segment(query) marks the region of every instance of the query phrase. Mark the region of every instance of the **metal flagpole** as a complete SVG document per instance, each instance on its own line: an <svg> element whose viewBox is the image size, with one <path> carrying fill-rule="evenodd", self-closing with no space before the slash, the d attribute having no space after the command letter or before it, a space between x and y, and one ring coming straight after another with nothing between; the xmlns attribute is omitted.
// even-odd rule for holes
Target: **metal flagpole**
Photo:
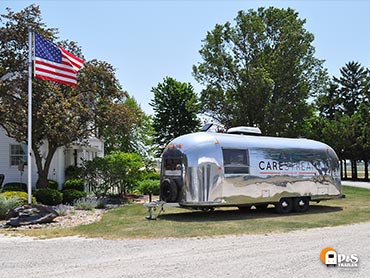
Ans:
<svg viewBox="0 0 370 278"><path fill-rule="evenodd" d="M28 29L28 41L29 45L28 66L28 147L27 154L28 181L27 185L28 197L28 204L31 204L32 196L32 50L33 42L32 35L33 31L31 26L29 26Z"/></svg>

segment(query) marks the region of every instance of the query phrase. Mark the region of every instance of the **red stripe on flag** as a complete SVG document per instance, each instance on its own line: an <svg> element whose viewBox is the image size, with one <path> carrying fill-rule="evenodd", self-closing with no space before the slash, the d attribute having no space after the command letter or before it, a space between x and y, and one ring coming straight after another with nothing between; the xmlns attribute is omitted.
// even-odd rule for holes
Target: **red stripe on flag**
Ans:
<svg viewBox="0 0 370 278"><path fill-rule="evenodd" d="M35 65L37 70L38 69L40 68L37 66L41 65L46 66L52 68L56 70L62 71L67 73L67 72L75 74L77 74L77 71L76 71L72 68L69 67L69 68L58 66L58 64L47 62L39 60L36 57ZM63 65L62 64L69 66L68 63L63 62L63 63L59 65Z"/></svg>
<svg viewBox="0 0 370 278"><path fill-rule="evenodd" d="M62 80L55 78L45 76L37 74L35 74L35 77L45 80L53 81L56 82L61 83L72 86L76 87L77 85L77 79L76 82L71 82L63 80Z"/></svg>
<svg viewBox="0 0 370 278"><path fill-rule="evenodd" d="M42 73L54 75L58 77L66 78L71 79L76 79L76 74L68 75L70 74L64 74L63 72L59 72L54 70L51 70L43 68L37 68L39 69L35 72L38 74L42 74Z"/></svg>

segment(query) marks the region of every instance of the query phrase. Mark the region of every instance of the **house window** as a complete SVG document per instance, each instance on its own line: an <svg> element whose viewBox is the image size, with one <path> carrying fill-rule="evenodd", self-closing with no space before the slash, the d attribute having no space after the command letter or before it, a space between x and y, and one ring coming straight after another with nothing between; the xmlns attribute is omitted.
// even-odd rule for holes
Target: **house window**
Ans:
<svg viewBox="0 0 370 278"><path fill-rule="evenodd" d="M222 149L223 155L224 164L224 168L225 174L249 174L249 157L248 150L242 149Z"/></svg>
<svg viewBox="0 0 370 278"><path fill-rule="evenodd" d="M10 145L10 165L13 166L17 166L23 163L25 165L27 165L27 146L24 144L14 144Z"/></svg>

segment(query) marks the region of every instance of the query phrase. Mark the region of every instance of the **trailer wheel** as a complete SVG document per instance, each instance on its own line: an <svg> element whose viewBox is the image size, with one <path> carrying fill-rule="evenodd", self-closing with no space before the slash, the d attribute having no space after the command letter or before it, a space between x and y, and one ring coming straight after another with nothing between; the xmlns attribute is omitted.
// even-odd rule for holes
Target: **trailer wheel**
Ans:
<svg viewBox="0 0 370 278"><path fill-rule="evenodd" d="M166 202L175 202L177 198L178 193L177 186L175 183L170 183L172 182L168 180L164 180L161 185L161 200L165 201Z"/></svg>
<svg viewBox="0 0 370 278"><path fill-rule="evenodd" d="M212 212L216 209L213 207L203 207L200 209L204 212Z"/></svg>
<svg viewBox="0 0 370 278"><path fill-rule="evenodd" d="M293 209L293 202L292 198L281 198L279 202L275 204L275 208L278 213L283 214L290 213Z"/></svg>
<svg viewBox="0 0 370 278"><path fill-rule="evenodd" d="M296 197L298 198L294 198L293 203L293 207L294 211L299 212L304 212L308 210L309 206L309 199L306 197Z"/></svg>

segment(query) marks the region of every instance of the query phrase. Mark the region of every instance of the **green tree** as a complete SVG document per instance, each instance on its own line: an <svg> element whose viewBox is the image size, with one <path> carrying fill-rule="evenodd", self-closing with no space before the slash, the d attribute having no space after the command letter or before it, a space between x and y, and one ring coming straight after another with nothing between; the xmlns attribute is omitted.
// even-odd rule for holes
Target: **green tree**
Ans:
<svg viewBox="0 0 370 278"><path fill-rule="evenodd" d="M48 81L33 79L33 108L32 121L33 125L32 136L32 148L38 171L40 187L48 187L47 177L52 159L57 148L61 146L67 146L73 142L84 142L91 135L99 136L97 131L106 129L105 116L114 104L123 102L128 93L123 92L115 75L115 70L109 63L93 60L85 63L84 68L79 72L78 87L71 87ZM0 126L4 128L8 136L18 141L27 143L27 91L28 77L27 68L28 46L28 26L33 26L34 30L51 41L57 37L57 28L46 28L41 18L41 13L38 6L32 5L17 13L7 9L7 14L0 15L0 77L9 74L11 78L2 81L0 85ZM75 42L61 42L60 44L77 56L83 58L82 52ZM114 122L120 122L126 115L118 114ZM41 151L41 146L47 146L46 152Z"/></svg>
<svg viewBox="0 0 370 278"><path fill-rule="evenodd" d="M125 153L117 151L107 155L103 158L96 158L92 161L85 161L83 165L83 174L86 181L91 190L98 196L105 196L109 191L116 192L120 194L126 194L133 191L136 187L140 178L141 178L144 165L140 155L133 153Z"/></svg>
<svg viewBox="0 0 370 278"><path fill-rule="evenodd" d="M348 115L352 115L359 110L359 106L363 103L369 103L369 96L370 88L369 75L368 70L363 67L360 63L352 61L348 63L340 69L341 76L339 78L333 77L334 81L338 84L339 88L338 91L338 95L341 111L343 113Z"/></svg>
<svg viewBox="0 0 370 278"><path fill-rule="evenodd" d="M138 153L143 159L148 166L152 164L153 156L152 144L154 130L151 124L151 117L146 115L133 97L127 97L123 103L111 103L111 108L104 114L104 128L101 133L101 136L104 137L106 154L114 151L131 152Z"/></svg>
<svg viewBox="0 0 370 278"><path fill-rule="evenodd" d="M315 101L315 105L320 115L326 118L331 120L335 119L336 115L341 112L341 102L339 94L339 86L338 84L334 82L330 82L329 86L324 94L318 96Z"/></svg>
<svg viewBox="0 0 370 278"><path fill-rule="evenodd" d="M156 88L152 88L152 92L154 93L154 98L150 103L154 110L153 125L155 132L155 141L158 145L160 149L164 148L166 144L176 137L195 131L200 126L200 121L197 116L199 109L198 99L193 87L190 83L182 83L170 77L166 77L163 82L158 84Z"/></svg>
<svg viewBox="0 0 370 278"><path fill-rule="evenodd" d="M370 143L369 145L370 131L368 121L370 115L369 92L370 85L369 70L365 68L356 62L350 62L340 69L341 75L339 78L333 77L329 87L316 98L315 103L320 117L315 118L315 123L320 125L314 125L311 136L325 142L333 147L342 161L350 160L352 167L352 178L357 180L357 161L362 160L365 164L365 179L369 179L367 164L370 158Z"/></svg>
<svg viewBox="0 0 370 278"><path fill-rule="evenodd" d="M260 126L264 134L294 136L298 135L303 131L302 122L312 115L312 110L306 101L310 95L318 92L327 80L327 73L322 67L323 62L314 57L315 50L312 44L315 37L304 28L305 20L299 19L298 13L291 9L279 9L271 7L256 10L239 11L234 26L229 22L222 25L217 24L213 30L208 33L199 52L203 61L193 66L193 73L197 81L206 87L201 93L201 102L205 113L214 118L228 127L238 125Z"/></svg>

